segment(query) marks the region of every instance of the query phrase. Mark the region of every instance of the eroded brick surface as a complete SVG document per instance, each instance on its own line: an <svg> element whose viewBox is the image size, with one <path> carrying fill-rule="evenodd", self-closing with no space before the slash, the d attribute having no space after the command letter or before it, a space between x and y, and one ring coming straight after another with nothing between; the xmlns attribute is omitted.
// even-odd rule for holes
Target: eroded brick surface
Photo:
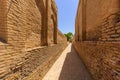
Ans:
<svg viewBox="0 0 120 80"><path fill-rule="evenodd" d="M46 73L45 72L50 68L46 66L47 69L40 74L37 74L40 73L41 69L44 70L44 68L39 68L38 67L47 65L49 66L53 63L55 59L53 58L57 58L57 53L59 56L59 54L62 50L66 44L67 40L66 39L61 32L60 34L58 29L57 12L57 8L56 4L54 0L0 0L0 79L12 80L16 80L22 78L22 79L26 77L26 79L30 80L29 75L31 78L31 80L34 80L39 77L41 78L43 78L39 76ZM60 48L58 53L56 50L58 50L55 48ZM34 70L37 70L37 68L38 68L38 72L37 72ZM56 43L61 43L61 44L56 45L58 44ZM48 46L52 46L51 45L53 46L49 48ZM61 40L63 40L62 43L61 42ZM57 46L60 45L60 47ZM63 44L63 48L62 46ZM30 65L30 69L29 67ZM22 72L22 76L21 74Z"/></svg>
<svg viewBox="0 0 120 80"><path fill-rule="evenodd" d="M95 80L120 80L120 66L119 62L120 58L120 34L119 29L120 31L120 24L119 26L120 20L120 1L118 0L80 0L79 4L78 9L76 20L76 27L74 45L80 56L84 62L87 67L90 71L92 75Z"/></svg>
<svg viewBox="0 0 120 80"><path fill-rule="evenodd" d="M84 43L79 42L75 42L74 45L76 49L79 53L80 56L91 73L94 79L97 80L119 80L120 78L120 73L119 71L120 67L119 63L120 57L119 53L120 55L120 42L119 44L117 43L118 44L114 43L113 44L111 43L99 43L83 42Z"/></svg>

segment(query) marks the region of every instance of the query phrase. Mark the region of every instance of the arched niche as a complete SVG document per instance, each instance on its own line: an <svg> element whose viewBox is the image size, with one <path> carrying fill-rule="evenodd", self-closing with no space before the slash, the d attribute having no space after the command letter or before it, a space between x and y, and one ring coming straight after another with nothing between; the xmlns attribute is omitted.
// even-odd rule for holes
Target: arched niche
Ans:
<svg viewBox="0 0 120 80"><path fill-rule="evenodd" d="M42 21L41 19L42 23L41 32L41 45L43 46L47 45L47 24L46 17L47 17L46 13L46 9L45 4L46 4L46 0L45 1L43 0L35 0L37 6L42 17Z"/></svg>

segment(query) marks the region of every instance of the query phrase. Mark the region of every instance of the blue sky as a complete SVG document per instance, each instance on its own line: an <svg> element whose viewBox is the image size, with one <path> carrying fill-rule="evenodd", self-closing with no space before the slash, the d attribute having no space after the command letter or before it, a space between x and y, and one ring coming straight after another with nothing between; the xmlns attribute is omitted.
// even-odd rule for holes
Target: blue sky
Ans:
<svg viewBox="0 0 120 80"><path fill-rule="evenodd" d="M70 32L74 33L75 21L77 9L79 1L80 0L56 0L57 5L58 9L58 26L60 31L64 33L66 33Z"/></svg>

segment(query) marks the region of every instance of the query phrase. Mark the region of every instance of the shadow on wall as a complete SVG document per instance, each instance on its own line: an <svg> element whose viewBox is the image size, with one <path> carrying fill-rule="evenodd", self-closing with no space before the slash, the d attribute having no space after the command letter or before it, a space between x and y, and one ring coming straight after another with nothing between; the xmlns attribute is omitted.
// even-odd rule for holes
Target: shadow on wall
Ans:
<svg viewBox="0 0 120 80"><path fill-rule="evenodd" d="M2 38L0 38L0 41L4 43L7 43L7 41Z"/></svg>
<svg viewBox="0 0 120 80"><path fill-rule="evenodd" d="M87 70L84 65L80 59L73 46L72 45L71 52L67 53L67 54L63 67L60 75L59 80L92 80L92 79L89 74Z"/></svg>

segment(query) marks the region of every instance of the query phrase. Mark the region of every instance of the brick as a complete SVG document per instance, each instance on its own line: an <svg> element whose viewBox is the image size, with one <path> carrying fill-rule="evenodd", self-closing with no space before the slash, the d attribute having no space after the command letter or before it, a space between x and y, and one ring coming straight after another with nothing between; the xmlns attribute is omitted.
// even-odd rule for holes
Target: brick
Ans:
<svg viewBox="0 0 120 80"><path fill-rule="evenodd" d="M75 35L74 39L73 44L79 55L82 59L88 69L95 80L119 80L120 78L119 74L120 74L119 70L120 68L119 64L120 54L120 42L119 38L120 38L119 30L119 25L120 17L119 19L120 13L120 1L118 0L81 0L79 3L76 17L75 30ZM109 2L110 1L112 2Z"/></svg>
<svg viewBox="0 0 120 80"><path fill-rule="evenodd" d="M9 74L8 74L4 74L1 70L0 73L0 78L7 80L12 80L21 79L21 71L20 73L21 67L22 66L26 65L24 63L28 66L27 68L25 67L22 71L24 72L22 73L29 76L26 77L27 79L30 75L31 78L35 80L36 78L40 77L39 74L40 73L43 74L47 73L46 72L46 70L45 70L41 73L41 67L39 73L36 75L37 74L32 72L38 68L36 67L40 67L40 64L43 63L47 65L47 64L51 66L54 62L56 59L58 55L57 53L59 53L63 50L65 45L66 45L67 41L66 37L58 30L58 21L57 14L58 12L56 4L54 0L9 0L0 0L0 64L0 69L4 69L2 67L4 67L8 69L3 71L5 71L5 73L7 73L8 70L10 70ZM63 44L64 46L57 47L61 49L60 50L56 49L55 44ZM44 62L50 59L49 58L47 58L51 56L55 56L50 60L53 62L49 63ZM49 49L49 45L55 46L52 49L52 50ZM31 55L28 53L32 53L31 56L32 57L28 57ZM27 65L27 60L30 61ZM33 76L31 77L30 74L30 72ZM50 67L46 69L48 70ZM23 79L24 77L25 76L22 76ZM29 50L30 52L26 51ZM42 55L39 54L42 53ZM54 54L54 55L52 54L53 52ZM35 63L33 62L34 60L35 62ZM6 63L5 64L5 65L2 64ZM46 54L49 53L51 54ZM52 15L52 19L51 17Z"/></svg>

